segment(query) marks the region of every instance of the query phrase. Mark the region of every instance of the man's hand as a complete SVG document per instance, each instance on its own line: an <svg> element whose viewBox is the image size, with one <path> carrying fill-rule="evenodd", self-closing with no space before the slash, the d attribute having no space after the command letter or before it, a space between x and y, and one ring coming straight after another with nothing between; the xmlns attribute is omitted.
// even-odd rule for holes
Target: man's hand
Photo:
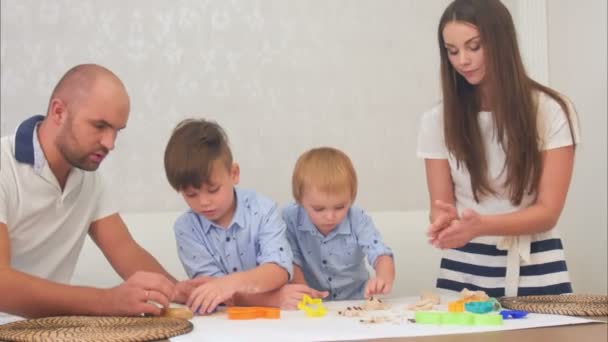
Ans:
<svg viewBox="0 0 608 342"><path fill-rule="evenodd" d="M326 291L319 291L315 289L311 288L306 285L302 284L285 284L279 291L279 304L281 309L288 310L293 310L297 309L297 304L301 301L303 296L307 295L314 299L315 298L323 298L327 297L329 293Z"/></svg>
<svg viewBox="0 0 608 342"><path fill-rule="evenodd" d="M161 274L141 271L135 273L119 286L106 290L105 296L101 302L103 306L107 306L106 312L110 315L125 316L134 316L144 314L148 314L157 316L161 314L161 309L151 301L159 304L164 308L168 307L173 294L175 285L168 279Z"/></svg>

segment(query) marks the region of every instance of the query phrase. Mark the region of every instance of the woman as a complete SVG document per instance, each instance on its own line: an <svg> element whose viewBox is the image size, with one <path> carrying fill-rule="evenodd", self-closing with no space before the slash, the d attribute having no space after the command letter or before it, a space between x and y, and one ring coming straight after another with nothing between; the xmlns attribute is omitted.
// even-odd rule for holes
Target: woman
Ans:
<svg viewBox="0 0 608 342"><path fill-rule="evenodd" d="M491 296L572 293L561 241L554 227L563 208L572 174L575 145L578 141L578 129L575 111L569 101L559 93L534 81L526 74L518 48L513 21L507 9L499 0L455 0L445 10L439 24L438 37L441 58L442 104L422 116L418 141L418 156L425 159L427 182L431 202L430 225L427 233L431 244L444 250L437 287L455 291L465 288L485 291Z"/></svg>

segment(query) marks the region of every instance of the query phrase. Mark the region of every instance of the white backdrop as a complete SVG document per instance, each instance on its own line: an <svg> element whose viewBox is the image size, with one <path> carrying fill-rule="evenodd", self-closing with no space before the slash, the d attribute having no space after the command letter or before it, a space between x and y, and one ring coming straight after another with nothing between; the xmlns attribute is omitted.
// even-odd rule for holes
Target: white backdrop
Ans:
<svg viewBox="0 0 608 342"><path fill-rule="evenodd" d="M243 186L253 188L283 204L290 199L290 176L295 159L305 148L331 144L348 152L360 175L359 204L370 211L401 211L422 210L428 208L423 163L415 157L417 121L420 114L439 101L438 53L436 39L437 22L449 0L290 0L175 0L104 0L1 0L0 101L2 135L11 134L18 123L30 115L45 112L50 91L61 75L75 64L93 62L107 66L122 78L131 94L132 110L127 129L120 134L116 148L100 169L115 189L118 206L125 212L170 211L184 209L183 200L168 187L161 158L172 127L184 117L203 116L217 120L228 132L236 159L241 165ZM524 57L531 75L570 95L579 110L584 140L577 156L576 170L561 229L570 266L577 277L575 289L606 292L606 4L602 1L524 0L505 0L518 26ZM594 261L594 281L588 282L590 274L584 271L590 257ZM579 73L579 55L598 56L584 63L584 74ZM580 45L582 36L585 49L572 48ZM585 223L584 235L577 225ZM592 250L591 257L582 252Z"/></svg>
<svg viewBox="0 0 608 342"><path fill-rule="evenodd" d="M360 204L372 210L392 210L423 207L427 202L421 162L414 156L418 116L438 101L438 57L435 31L438 20L447 1L325 1L198 1L118 1L42 1L2 0L2 135L11 133L19 122L33 113L44 113L51 89L64 71L78 63L95 62L109 67L124 80L132 99L132 110L127 129L119 136L116 149L102 167L103 172L116 188L120 207L127 211L178 209L183 207L182 201L170 188L164 175L162 156L170 131L177 122L188 116L203 116L217 120L228 131L235 157L242 167L242 185L254 188L282 203L290 199L290 178L293 165L299 154L312 146L331 145L344 149L353 159L361 179Z"/></svg>

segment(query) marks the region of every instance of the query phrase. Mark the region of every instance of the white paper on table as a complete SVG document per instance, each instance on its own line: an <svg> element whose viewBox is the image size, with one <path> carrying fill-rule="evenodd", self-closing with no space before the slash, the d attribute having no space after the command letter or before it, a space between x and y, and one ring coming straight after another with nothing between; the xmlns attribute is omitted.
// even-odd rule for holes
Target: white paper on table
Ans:
<svg viewBox="0 0 608 342"><path fill-rule="evenodd" d="M281 311L281 319L228 320L226 314L221 312L208 316L197 316L192 319L195 328L191 333L171 338L174 342L197 341L245 341L249 342L292 341L311 341L352 340L382 338L423 336L487 332L553 326L590 323L594 320L568 316L539 314L529 314L525 319L506 319L503 326L473 326L427 325L410 323L407 318L413 318L414 312L406 310L406 305L418 301L417 297L386 299L383 301L392 307L388 310L369 312L363 317L340 317L337 312L344 309L348 306L361 305L363 301L344 301L323 303L328 310L327 316L319 318L308 318L302 311ZM391 317L391 322L375 323L361 323L359 319L373 317ZM457 297L447 299L442 296L442 304L434 308L438 310L447 311L447 303Z"/></svg>

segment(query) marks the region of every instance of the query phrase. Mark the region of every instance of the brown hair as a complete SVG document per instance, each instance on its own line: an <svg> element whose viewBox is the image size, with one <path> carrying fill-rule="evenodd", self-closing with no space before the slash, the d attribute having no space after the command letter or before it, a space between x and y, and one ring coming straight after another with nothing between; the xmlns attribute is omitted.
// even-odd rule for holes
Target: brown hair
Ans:
<svg viewBox="0 0 608 342"><path fill-rule="evenodd" d="M306 187L314 186L323 192L330 193L336 193L344 191L349 191L351 196L351 200L354 201L357 193L357 178L355 170L349 157L343 152L337 149L329 147L322 147L312 149L306 152L299 157L294 168L292 179L292 190L294 198L297 202L300 202Z"/></svg>
<svg viewBox="0 0 608 342"><path fill-rule="evenodd" d="M538 103L537 92L543 92L556 101L566 114L574 145L574 134L568 106L561 94L533 80L526 74L519 51L514 24L509 11L499 0L455 0L446 9L442 15L438 29L438 39L441 58L441 75L443 98L443 110L445 143L449 151L455 158L459 167L463 164L469 170L472 189L477 203L481 196L495 193L488 178L488 163L486 153L477 119L481 106L481 96L476 87L468 83L453 67L448 58L443 37L443 29L449 22L458 21L472 24L479 30L487 70L485 82L488 86L488 97L492 102L495 137L504 149L506 158L503 171L507 172L504 186L508 189L511 202L518 206L525 194L534 194L538 186L542 167L541 162L541 144L537 120Z"/></svg>
<svg viewBox="0 0 608 342"><path fill-rule="evenodd" d="M221 159L228 170L233 164L232 154L228 144L228 139L223 129L215 122L202 119L186 119L179 123L173 131L165 150L164 161L165 170L168 181L175 190L180 191L189 187L200 188L202 184L208 181L214 161Z"/></svg>

